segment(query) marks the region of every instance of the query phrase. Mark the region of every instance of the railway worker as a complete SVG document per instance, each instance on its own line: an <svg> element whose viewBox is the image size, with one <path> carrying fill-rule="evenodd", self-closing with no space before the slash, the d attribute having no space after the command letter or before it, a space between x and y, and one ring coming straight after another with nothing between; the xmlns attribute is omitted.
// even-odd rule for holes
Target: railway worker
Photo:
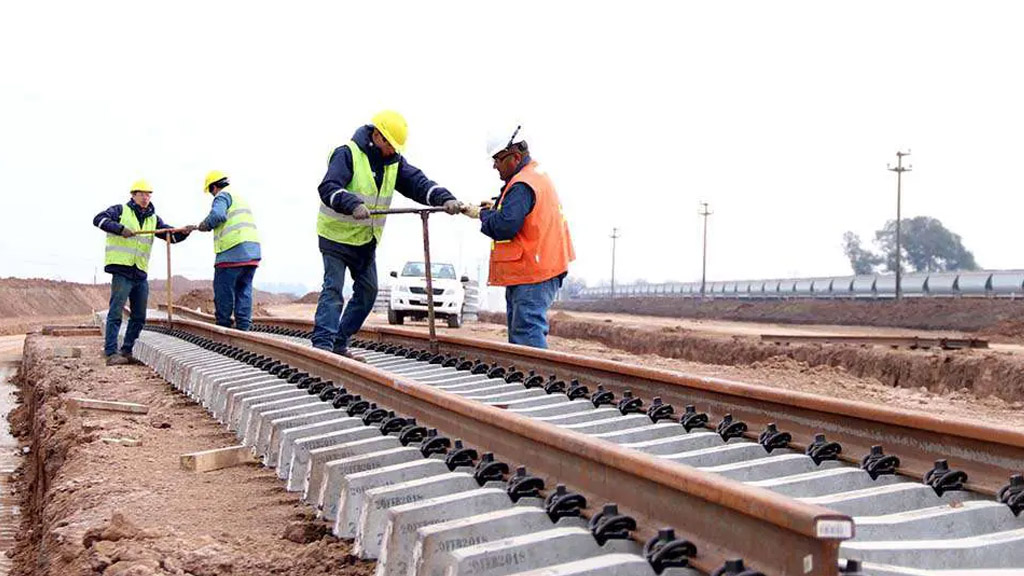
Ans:
<svg viewBox="0 0 1024 576"><path fill-rule="evenodd" d="M251 326L253 277L261 259L261 249L258 232L250 206L244 197L233 190L229 190L230 182L226 174L216 170L208 173L204 182L204 192L213 195L211 209L204 220L194 228L203 231L213 231L213 245L215 256L213 284L216 322L219 326L232 327L232 315L234 315L234 328L247 332Z"/></svg>
<svg viewBox="0 0 1024 576"><path fill-rule="evenodd" d="M326 174L318 188L320 200L317 229L324 268L324 277L315 315L312 346L356 359L348 350L349 338L357 332L372 310L378 289L375 255L386 221L386 215L370 215L371 210L388 210L394 190L424 205L443 206L448 214L458 214L463 206L448 190L431 180L402 155L407 139L407 122L398 112L382 111L373 117L371 123L357 129L349 142L336 148L330 156ZM353 279L353 294L342 315L344 303L342 293L346 269Z"/></svg>
<svg viewBox="0 0 1024 576"><path fill-rule="evenodd" d="M511 343L540 348L547 348L546 336L549 330L547 313L575 256L569 230L555 187L547 174L531 157L520 126L512 125L488 136L487 150L504 184L496 203L485 202L478 206L465 206L464 214L481 220L481 232L492 239L489 267L489 285L506 287L506 303L508 338Z"/></svg>
<svg viewBox="0 0 1024 576"><path fill-rule="evenodd" d="M124 365L132 362L132 348L145 322L148 294L147 270L154 236L173 243L182 241L189 235L189 231L172 233L140 234L136 232L170 228L155 212L155 207L150 201L153 190L147 180L137 180L130 189L131 198L127 203L114 205L95 216L93 224L107 233L104 271L111 274L111 293L106 321L104 350L107 365ZM118 336L126 301L130 307L130 315L125 338L118 354Z"/></svg>

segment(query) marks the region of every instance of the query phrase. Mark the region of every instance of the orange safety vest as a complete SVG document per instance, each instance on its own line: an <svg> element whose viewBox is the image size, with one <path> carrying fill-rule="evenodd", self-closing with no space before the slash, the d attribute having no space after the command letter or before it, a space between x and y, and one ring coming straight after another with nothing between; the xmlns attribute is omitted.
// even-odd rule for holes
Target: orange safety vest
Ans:
<svg viewBox="0 0 1024 576"><path fill-rule="evenodd" d="M495 208L500 211L506 193L516 182L522 182L530 186L535 196L535 203L531 212L527 215L519 232L510 240L493 242L490 257L489 284L496 286L510 286L539 283L557 276L567 271L569 263L576 258L566 219L563 214L560 202L551 179L535 162L530 162L506 184Z"/></svg>

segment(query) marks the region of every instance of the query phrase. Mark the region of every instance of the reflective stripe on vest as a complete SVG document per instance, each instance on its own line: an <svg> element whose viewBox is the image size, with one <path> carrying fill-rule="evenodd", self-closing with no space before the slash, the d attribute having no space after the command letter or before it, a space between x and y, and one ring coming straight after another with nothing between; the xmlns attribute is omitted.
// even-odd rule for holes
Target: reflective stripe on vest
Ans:
<svg viewBox="0 0 1024 576"><path fill-rule="evenodd" d="M369 211L386 210L390 207L397 178L398 162L394 162L385 166L382 184L378 190L367 156L354 142L348 142L347 146L351 152L353 165L353 175L345 191L353 194L363 202ZM366 220L357 220L347 215L335 211L321 202L317 222L318 235L335 242L351 245L365 245L373 238L380 242L387 215L375 215Z"/></svg>
<svg viewBox="0 0 1024 576"><path fill-rule="evenodd" d="M231 203L228 208L226 220L213 229L214 243L214 251L218 254L228 250L244 242L259 242L259 238L252 212L246 200L241 196L232 191L227 191L231 198Z"/></svg>
<svg viewBox="0 0 1024 576"><path fill-rule="evenodd" d="M538 167L536 162L531 162L512 178L504 188L496 206L497 211L501 210L505 195L516 182L524 182L534 191L535 201L533 209L526 217L520 230L511 240L494 242L490 256L489 285L510 286L539 283L557 276L567 271L569 263L576 258L568 227L555 188L546 173Z"/></svg>
<svg viewBox="0 0 1024 576"><path fill-rule="evenodd" d="M117 234L108 233L106 238L105 257L105 265L116 265L133 266L144 272L148 271L148 263L154 238L152 234L134 236L129 238L125 238ZM133 209L126 203L123 207L119 223L129 229L135 231L156 229L156 215L150 215L140 225Z"/></svg>

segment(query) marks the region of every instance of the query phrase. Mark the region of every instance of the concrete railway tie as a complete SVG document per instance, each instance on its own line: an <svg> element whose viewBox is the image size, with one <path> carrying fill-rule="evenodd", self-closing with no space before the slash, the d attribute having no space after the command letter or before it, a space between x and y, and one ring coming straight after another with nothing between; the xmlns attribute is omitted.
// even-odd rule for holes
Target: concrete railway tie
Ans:
<svg viewBox="0 0 1024 576"><path fill-rule="evenodd" d="M136 345L135 356L209 410L242 440L323 518L333 522L335 536L355 539L355 550L363 558L379 558L378 574L510 574L551 568L550 574L623 574L682 573L699 564L703 552L666 529L650 539L646 550L634 540L605 536L630 532L607 525L601 532L601 520L630 523L614 508L585 510L591 521L581 520L571 489L545 490L541 479L442 436L411 419L354 394L342 386L254 352L192 336L194 342L147 330ZM725 419L716 427L692 426L701 416L691 407L680 415L656 399L646 408L641 399L565 382L558 383L494 366L444 366L436 355L385 343L362 341L352 347L373 368L471 400L668 461L680 463L802 502L820 505L856 519L857 537L842 543L835 567L806 566L806 573L924 574L1024 574L1024 520L1016 516L1012 506L956 486L954 469L931 485L886 472L884 464L867 471L835 459L838 448L824 438L803 452L790 449L779 430L766 430L759 443L743 437L744 423ZM274 338L306 346L307 342L280 329ZM723 575L744 573L736 562L717 566ZM832 529L846 530L838 520Z"/></svg>

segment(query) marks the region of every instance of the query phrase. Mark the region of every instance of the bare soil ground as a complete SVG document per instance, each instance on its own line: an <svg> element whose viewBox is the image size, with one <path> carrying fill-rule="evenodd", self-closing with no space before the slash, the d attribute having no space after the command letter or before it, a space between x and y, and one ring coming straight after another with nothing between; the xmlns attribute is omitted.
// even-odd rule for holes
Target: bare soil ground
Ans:
<svg viewBox="0 0 1024 576"><path fill-rule="evenodd" d="M1024 401L999 397L985 387L1003 388L998 372L1017 383L1017 391L1024 376L1024 361L1013 357L1011 362L999 362L1010 354L994 352L980 353L976 351L940 353L837 346L835 351L822 350L824 346L813 346L822 357L836 362L813 362L790 355L794 347L765 345L755 341L744 344L730 336L709 338L701 334L690 335L680 343L680 337L685 331L662 325L619 328L615 322L578 322L566 313L557 313L552 317L549 347L555 350L676 371L699 376L713 377L852 400L871 402L957 420L968 419L1024 430ZM508 341L503 315L483 313L479 323L467 323L457 330L438 326L438 333L502 341ZM942 369L947 363L959 366L961 362L945 358L965 353L974 359L985 383L979 386L968 378L946 378ZM314 306L293 304L268 308L272 313L280 316L312 318ZM903 369L893 374L866 369L875 366L891 366L890 361ZM368 324L386 325L386 317L371 314ZM406 327L426 331L426 322L407 322ZM847 367L841 362L859 362L864 368L858 371ZM919 357L919 361L908 361L903 354ZM912 376L900 376L899 384L895 384L896 374L907 374ZM963 374L978 374L964 369Z"/></svg>
<svg viewBox="0 0 1024 576"><path fill-rule="evenodd" d="M761 301L713 300L702 303L693 299L658 297L607 300L557 302L556 308L569 311L633 314L677 318L713 319L763 323L893 327L926 330L947 330L976 333L987 337L1017 340L1024 338L1024 300L907 298L901 302L864 300L781 300Z"/></svg>
<svg viewBox="0 0 1024 576"><path fill-rule="evenodd" d="M176 392L144 366L105 367L101 359L100 337L52 337L33 335L27 339L20 381L23 404L9 417L15 434L31 450L19 482L23 522L14 558L16 575L102 575L106 576L268 574L300 576L319 574L370 574L374 565L357 561L349 554L349 544L325 535L325 526L310 519L310 511L285 490L272 471L251 465L198 474L179 470L180 454L232 445L237 441L201 409ZM67 398L82 397L143 403L151 408L147 415L92 412L78 415L67 412ZM53 346L83 346L82 358L53 359ZM129 447L105 443L101 438L127 438L141 439L142 445ZM286 531L299 542L284 539Z"/></svg>

